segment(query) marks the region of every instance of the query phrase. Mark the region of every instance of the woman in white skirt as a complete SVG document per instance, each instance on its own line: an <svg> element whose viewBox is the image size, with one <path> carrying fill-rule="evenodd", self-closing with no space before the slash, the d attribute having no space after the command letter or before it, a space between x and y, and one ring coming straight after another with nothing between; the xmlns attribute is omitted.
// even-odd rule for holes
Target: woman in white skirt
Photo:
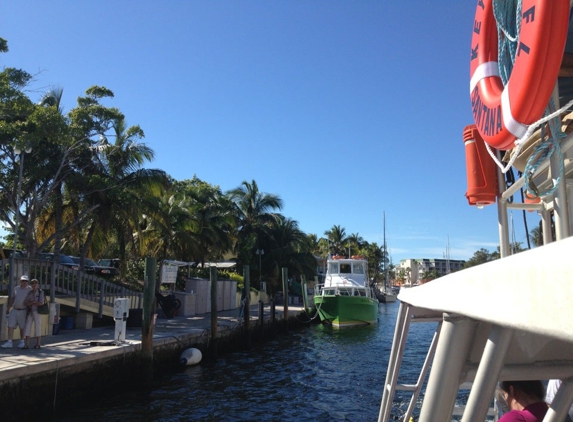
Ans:
<svg viewBox="0 0 573 422"><path fill-rule="evenodd" d="M25 328L25 344L24 349L28 349L30 339L32 324L34 322L34 329L36 340L35 349L40 349L41 345L41 320L37 308L44 303L45 297L44 292L39 287L38 279L32 279L30 284L32 288L27 297L25 302L28 307L28 311Z"/></svg>

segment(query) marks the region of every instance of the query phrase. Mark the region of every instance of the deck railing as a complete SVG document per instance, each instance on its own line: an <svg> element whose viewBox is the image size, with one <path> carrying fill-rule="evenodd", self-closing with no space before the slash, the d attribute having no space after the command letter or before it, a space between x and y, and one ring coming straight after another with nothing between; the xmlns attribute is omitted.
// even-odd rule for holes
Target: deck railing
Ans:
<svg viewBox="0 0 573 422"><path fill-rule="evenodd" d="M47 292L52 302L57 301L58 298L75 299L76 312L80 312L83 306L89 305L90 309L97 309L97 313L101 318L104 313L104 306L113 308L115 299L120 298L126 298L130 300L130 308L142 308L143 300L143 293L129 289L116 283L66 267L50 261L24 258L14 258L12 273L14 281L10 289L10 259L0 260L0 291L6 291L9 295L19 279L23 275L28 275L30 279L36 278L39 282L40 288Z"/></svg>

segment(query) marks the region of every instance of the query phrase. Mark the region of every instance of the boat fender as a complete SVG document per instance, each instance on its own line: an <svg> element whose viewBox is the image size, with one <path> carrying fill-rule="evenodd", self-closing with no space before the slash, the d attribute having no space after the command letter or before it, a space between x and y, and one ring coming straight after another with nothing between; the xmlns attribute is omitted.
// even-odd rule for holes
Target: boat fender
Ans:
<svg viewBox="0 0 573 422"><path fill-rule="evenodd" d="M189 366L199 364L202 359L202 355L201 351L195 348L190 348L185 350L181 353L179 363L184 366Z"/></svg>
<svg viewBox="0 0 573 422"><path fill-rule="evenodd" d="M464 128L463 135L463 140L465 145L466 159L467 184L468 188L465 195L470 205L474 205L480 208L486 205L494 204L498 193L497 174L497 168L495 162L488 153L483 139L480 134L475 125L469 125Z"/></svg>
<svg viewBox="0 0 573 422"><path fill-rule="evenodd" d="M570 0L522 0L521 28L512 71L504 88L498 65L498 43L497 28L493 8L493 0L479 0L477 4L471 44L470 65L470 94L473 117L479 131L486 143L499 150L508 150L513 148L515 140L525 136L529 125L533 124L541 118L547 106L555 85L560 67L567 37Z"/></svg>

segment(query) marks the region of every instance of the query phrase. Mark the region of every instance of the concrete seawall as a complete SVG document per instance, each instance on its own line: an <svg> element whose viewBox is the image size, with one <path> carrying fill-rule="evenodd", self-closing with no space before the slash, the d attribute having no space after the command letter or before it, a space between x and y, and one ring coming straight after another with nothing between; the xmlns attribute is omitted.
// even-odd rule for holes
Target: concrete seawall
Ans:
<svg viewBox="0 0 573 422"><path fill-rule="evenodd" d="M127 328L126 341L118 345L114 342L115 326L88 329L62 330L59 335L44 337L42 349L21 350L16 347L18 342L14 341L14 348L0 350L0 421L15 421L44 419L57 415L61 409L70 409L87 400L99 400L103 393L107 394L128 389L146 389L152 386L153 381L146 374L145 365L141 350L141 328ZM190 347L195 347L203 352L203 361L214 359L213 352L218 355L247 348L247 334L236 310L219 312L217 316L217 342L211 342L211 314L206 314L199 316L157 320L153 335L153 378L157 379L167 372L175 371L179 365L179 357L182 351ZM265 307L262 327L257 306L250 307L250 339L254 343L309 326L309 319L301 307L289 307L289 318L285 321L282 307L276 307L275 324L271 322L270 309ZM33 338L29 344L36 344Z"/></svg>

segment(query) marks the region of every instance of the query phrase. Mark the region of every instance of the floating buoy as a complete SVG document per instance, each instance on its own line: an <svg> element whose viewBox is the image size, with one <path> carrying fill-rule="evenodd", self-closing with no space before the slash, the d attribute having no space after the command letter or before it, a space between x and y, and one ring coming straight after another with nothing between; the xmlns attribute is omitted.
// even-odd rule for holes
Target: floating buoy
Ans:
<svg viewBox="0 0 573 422"><path fill-rule="evenodd" d="M184 366L189 366L199 364L202 359L202 355L201 351L195 348L190 348L185 350L181 353L179 363Z"/></svg>
<svg viewBox="0 0 573 422"><path fill-rule="evenodd" d="M498 65L498 44L497 27L493 9L493 0L477 1L471 45L470 66L470 92L472 111L477 128L486 143L499 150L508 150L513 148L515 140L524 136L528 127L542 117L556 83L567 38L570 0L523 0L522 5L519 38L513 68L505 86L503 86Z"/></svg>
<svg viewBox="0 0 573 422"><path fill-rule="evenodd" d="M493 160L487 151L484 141L475 125L469 125L464 128L463 135L464 145L465 143L467 181L468 187L466 194L469 204L481 207L495 203L498 192L497 181L497 168Z"/></svg>

